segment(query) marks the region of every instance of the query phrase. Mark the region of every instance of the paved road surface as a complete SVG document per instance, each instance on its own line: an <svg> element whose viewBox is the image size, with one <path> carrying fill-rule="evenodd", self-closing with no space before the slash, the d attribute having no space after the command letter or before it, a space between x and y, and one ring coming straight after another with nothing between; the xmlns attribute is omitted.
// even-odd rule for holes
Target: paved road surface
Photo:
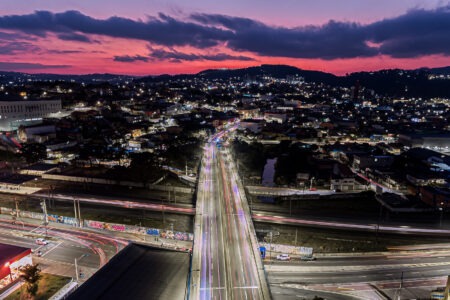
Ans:
<svg viewBox="0 0 450 300"><path fill-rule="evenodd" d="M41 227L37 227L33 224L21 223L12 224L10 220L0 219L0 242L30 248L34 251L33 257L34 261L40 264L43 271L60 275L75 277L74 261L77 257L79 267L86 278L103 265L113 256L128 243L127 241L97 234L78 231L60 228L48 228L46 239L49 243L46 245L37 245L35 241L37 237L45 237L45 229ZM43 254L39 257L36 255L39 250Z"/></svg>
<svg viewBox="0 0 450 300"><path fill-rule="evenodd" d="M201 237L199 241L200 245L194 246L194 251L200 251L201 255L200 282L200 299L264 299L263 290L249 237L251 233L248 226L249 218L245 213L237 184L237 177L225 160L224 155L219 152L215 146L210 143L205 151L202 171L200 175L197 206L198 215L201 215L200 226Z"/></svg>
<svg viewBox="0 0 450 300"><path fill-rule="evenodd" d="M450 265L450 250L430 251L425 250L388 255L369 257L325 258L310 262L274 262L266 266L274 300L280 299L311 298L311 295L316 295L330 299L341 299L345 296L348 300L353 297L378 299L380 292L393 298L400 293L406 298L420 298L429 297L429 292L436 287L445 285L446 279ZM399 289L402 275L403 271L403 289Z"/></svg>

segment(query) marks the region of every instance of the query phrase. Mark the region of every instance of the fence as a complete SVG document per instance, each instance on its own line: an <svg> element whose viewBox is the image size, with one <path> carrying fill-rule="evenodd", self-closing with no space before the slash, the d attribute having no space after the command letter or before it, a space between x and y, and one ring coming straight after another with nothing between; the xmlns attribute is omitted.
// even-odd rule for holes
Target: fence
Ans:
<svg viewBox="0 0 450 300"><path fill-rule="evenodd" d="M279 244L273 244L261 242L260 241L259 245L265 247L267 252L271 251L273 252L280 253L284 253L288 254L301 256L304 255L311 255L313 250L309 250L312 251L307 253L307 252L304 247L295 246ZM311 248L306 248L307 249L313 249Z"/></svg>
<svg viewBox="0 0 450 300"><path fill-rule="evenodd" d="M193 234L190 233L154 228L150 228L139 226L129 225L91 220L84 220L83 225L88 228L119 232L147 235L169 239L184 241L193 241ZM78 220L74 218L65 216L61 216L53 214L48 214L47 217L49 222L72 225L73 226L78 225ZM19 217L42 220L44 220L44 214L35 212L25 211L19 211ZM10 208L0 207L0 213L12 215L15 214L15 210Z"/></svg>

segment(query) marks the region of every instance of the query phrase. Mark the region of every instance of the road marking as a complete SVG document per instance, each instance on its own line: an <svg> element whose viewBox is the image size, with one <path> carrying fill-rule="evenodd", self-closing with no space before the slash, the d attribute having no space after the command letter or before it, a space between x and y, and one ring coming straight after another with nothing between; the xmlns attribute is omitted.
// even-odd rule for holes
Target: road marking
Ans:
<svg viewBox="0 0 450 300"><path fill-rule="evenodd" d="M52 248L48 250L48 251L43 254L42 253L42 257L46 255L50 252L52 251L61 245L63 243L62 241L60 242Z"/></svg>
<svg viewBox="0 0 450 300"><path fill-rule="evenodd" d="M232 287L235 289L257 289L260 287L256 286L245 286L241 287Z"/></svg>

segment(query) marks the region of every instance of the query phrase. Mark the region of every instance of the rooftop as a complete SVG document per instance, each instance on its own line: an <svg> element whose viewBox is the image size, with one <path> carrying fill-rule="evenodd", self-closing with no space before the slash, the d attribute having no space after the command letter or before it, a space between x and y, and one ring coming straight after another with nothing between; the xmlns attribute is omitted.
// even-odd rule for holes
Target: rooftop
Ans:
<svg viewBox="0 0 450 300"><path fill-rule="evenodd" d="M32 249L6 244L1 244L0 242L0 266L4 266L6 263L10 262L10 263L27 254L32 251L30 250Z"/></svg>
<svg viewBox="0 0 450 300"><path fill-rule="evenodd" d="M161 249L143 245L134 244L130 244L104 266L71 295L67 298L71 300L82 299L185 299L190 257L189 253L170 250Z"/></svg>

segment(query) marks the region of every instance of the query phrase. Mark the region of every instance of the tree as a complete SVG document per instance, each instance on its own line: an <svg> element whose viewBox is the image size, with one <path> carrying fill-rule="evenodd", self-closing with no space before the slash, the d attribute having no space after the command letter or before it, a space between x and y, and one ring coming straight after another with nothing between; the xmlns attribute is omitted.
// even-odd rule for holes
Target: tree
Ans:
<svg viewBox="0 0 450 300"><path fill-rule="evenodd" d="M37 293L39 285L39 281L42 277L41 273L41 269L39 268L39 264L32 265L28 264L26 265L21 267L20 269L21 275L20 273L20 278L25 281L26 286L26 290L28 294L32 299Z"/></svg>
<svg viewBox="0 0 450 300"><path fill-rule="evenodd" d="M34 163L38 161L47 157L47 154L45 145L36 143L24 143L21 149L21 154L19 154L19 156L24 157L28 163Z"/></svg>

